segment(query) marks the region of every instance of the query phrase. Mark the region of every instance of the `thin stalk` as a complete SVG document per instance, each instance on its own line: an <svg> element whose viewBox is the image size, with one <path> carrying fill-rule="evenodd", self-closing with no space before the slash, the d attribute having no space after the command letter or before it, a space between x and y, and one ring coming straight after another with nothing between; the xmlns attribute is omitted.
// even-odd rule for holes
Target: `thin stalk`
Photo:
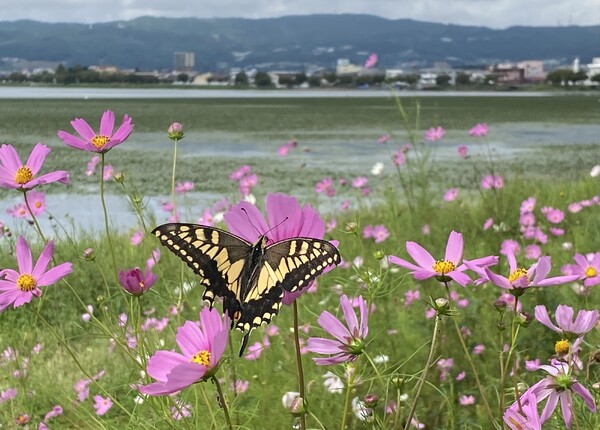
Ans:
<svg viewBox="0 0 600 430"><path fill-rule="evenodd" d="M171 198L173 207L173 211L172 212L174 217L176 217L177 211L176 207L175 190L175 183L176 171L177 157L178 139L173 140L174 144L173 159L172 167L172 171L171 194Z"/></svg>
<svg viewBox="0 0 600 430"><path fill-rule="evenodd" d="M350 403L351 392L354 384L354 376L355 372L351 372L347 371L346 373L347 375L346 390L344 402L344 409L342 415L342 419L341 423L340 430L346 430L346 423L349 411Z"/></svg>
<svg viewBox="0 0 600 430"><path fill-rule="evenodd" d="M103 175L105 164L105 153L101 153L101 157L100 186L100 194L104 217L105 231L110 250L115 277L117 284L119 283L118 276L118 272L115 253L110 232L108 214L105 201L104 190L104 179Z"/></svg>
<svg viewBox="0 0 600 430"><path fill-rule="evenodd" d="M47 244L48 240L46 239L36 218L30 206L27 196L27 190L23 190L24 199L26 204L26 206L33 221L38 234L44 243L45 244Z"/></svg>
<svg viewBox="0 0 600 430"><path fill-rule="evenodd" d="M480 381L478 373L468 349L464 341L457 319L453 317L452 319L456 332L459 342L460 343L464 353L466 361L468 362L477 385L484 407L489 418L494 427L499 428L499 426L495 419L488 402L483 386ZM445 280L444 284L446 289L447 296L449 303L453 302L451 297L448 283Z"/></svg>
<svg viewBox="0 0 600 430"><path fill-rule="evenodd" d="M229 413L225 399L223 393L221 386L218 380L215 376L212 376L211 378L213 382L216 386L219 397L219 403L221 406L223 410L226 419L227 425L230 430L233 430L233 428L229 414Z"/></svg>
<svg viewBox="0 0 600 430"><path fill-rule="evenodd" d="M422 389L424 385L430 368L433 363L435 351L441 330L441 318L439 314L436 314L428 358L420 377L409 413L406 420L404 430L408 430L415 413ZM399 403L396 407L399 408Z"/></svg>
<svg viewBox="0 0 600 430"><path fill-rule="evenodd" d="M303 370L301 353L300 348L299 336L298 311L297 302L295 299L293 302L293 318L294 338L296 353L296 357L298 376L299 392L304 406L306 403L304 374ZM306 430L306 425L305 414L303 413L300 417L301 430Z"/></svg>
<svg viewBox="0 0 600 430"><path fill-rule="evenodd" d="M201 389L206 405L209 410L210 415L212 419L212 423L214 428L217 428L217 423L215 417L215 415L211 406L212 402L209 400L203 385L198 385L202 388ZM196 402L197 404L197 399Z"/></svg>

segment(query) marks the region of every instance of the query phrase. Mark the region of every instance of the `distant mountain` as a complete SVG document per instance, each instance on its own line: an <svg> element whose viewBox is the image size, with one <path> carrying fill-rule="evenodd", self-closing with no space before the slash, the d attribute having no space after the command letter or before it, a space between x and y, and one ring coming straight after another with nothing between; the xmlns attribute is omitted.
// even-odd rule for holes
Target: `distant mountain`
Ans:
<svg viewBox="0 0 600 430"><path fill-rule="evenodd" d="M307 67L334 68L339 57L360 65L371 51L378 53L381 67L426 67L435 62L446 62L452 65L482 65L496 62L538 59L558 63L570 62L578 56L585 65L594 56L600 56L600 26L536 27L514 27L498 30L482 27L437 24L404 19L390 20L372 15L328 15L289 16L271 19L243 19L231 18L209 19L183 18L178 19L145 17L124 21L94 24L41 23L27 20L0 22L0 57L16 57L31 61L61 62L68 66L80 65L113 65L123 68L138 68L142 70L171 69L174 65L174 51L195 52L197 70L225 70L231 67L256 67L260 69L303 69Z"/></svg>

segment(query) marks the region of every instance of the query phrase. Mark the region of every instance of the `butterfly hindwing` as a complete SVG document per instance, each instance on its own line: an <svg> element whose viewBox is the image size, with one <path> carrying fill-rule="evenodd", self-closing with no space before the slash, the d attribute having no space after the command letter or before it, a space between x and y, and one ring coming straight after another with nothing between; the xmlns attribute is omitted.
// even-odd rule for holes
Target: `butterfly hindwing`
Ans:
<svg viewBox="0 0 600 430"><path fill-rule="evenodd" d="M305 288L329 266L333 266L339 264L341 260L338 250L328 241L308 238L292 238L275 243L267 247L265 253L265 270L272 269L272 275L283 290L292 293Z"/></svg>

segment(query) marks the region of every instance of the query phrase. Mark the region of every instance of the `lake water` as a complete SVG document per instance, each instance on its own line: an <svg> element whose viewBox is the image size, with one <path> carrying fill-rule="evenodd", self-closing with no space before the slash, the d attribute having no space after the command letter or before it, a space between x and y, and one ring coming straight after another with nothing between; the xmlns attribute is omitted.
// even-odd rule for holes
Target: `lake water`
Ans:
<svg viewBox="0 0 600 430"><path fill-rule="evenodd" d="M487 154L488 147L493 149L493 155L499 164L504 159L517 158L525 160L541 148L550 146L589 145L600 143L600 125L582 125L539 123L493 124L486 142L468 137L465 130L448 130L443 140L435 143L435 158L441 160L457 160L457 147L466 143L472 156ZM0 99L19 98L69 99L120 98L224 98L347 97L389 97L391 92L384 90L289 90L267 91L245 90L72 88L25 87L0 87ZM301 132L295 134L305 152L301 150L291 151L286 161L295 166L305 163L312 167L323 167L350 179L359 175L368 176L372 165L377 162L388 162L388 151L382 146L376 145L373 140L349 131L347 138L338 131L332 131L331 139L321 132L318 140L311 138L309 130L304 137ZM238 135L197 133L190 132L180 144L180 155L228 158L243 157L281 162L276 152L281 142L271 142L260 139L241 139ZM70 231L74 226L99 233L103 232L103 217L97 188L92 187L89 195L77 194L52 194L47 197L48 211ZM137 222L125 197L117 195L106 196L112 226L121 229L131 228ZM399 94L410 96L447 96L546 97L557 93L459 92L403 92ZM194 208L194 214L186 214L184 220L195 222L201 211L222 197L214 193L194 192L187 196L188 201ZM16 231L32 230L21 220L16 220L7 215L7 210L22 201L18 195L0 200L0 218ZM165 151L165 133L138 133L146 151ZM168 196L154 196L146 203L159 222L165 221L168 215L161 209L161 201L168 201ZM393 153L402 143L402 136L396 136L389 150ZM47 217L40 217L45 232L53 227ZM598 160L585 160L588 164L581 169L587 171L595 164L600 163L600 156ZM328 210L327 203L319 209ZM127 150L127 145L123 145L119 150ZM312 198L313 194L302 197Z"/></svg>
<svg viewBox="0 0 600 430"><path fill-rule="evenodd" d="M62 87L0 87L0 99L17 99L22 98L35 99L167 99L222 98L345 98L368 97L390 97L391 93L388 89L327 89L265 90L205 89L183 88L88 88L78 87L74 88ZM397 93L407 97L453 97L457 96L468 97L539 97L554 96L564 94L555 92L521 92L469 91L402 91ZM565 91L565 95L571 94Z"/></svg>

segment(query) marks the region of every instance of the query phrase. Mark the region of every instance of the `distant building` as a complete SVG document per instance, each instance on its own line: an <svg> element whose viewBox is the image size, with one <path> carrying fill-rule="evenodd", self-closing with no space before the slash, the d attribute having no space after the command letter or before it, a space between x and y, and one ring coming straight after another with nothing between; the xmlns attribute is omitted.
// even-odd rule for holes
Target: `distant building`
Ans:
<svg viewBox="0 0 600 430"><path fill-rule="evenodd" d="M174 70L178 72L190 72L195 70L195 52L174 52Z"/></svg>
<svg viewBox="0 0 600 430"><path fill-rule="evenodd" d="M543 61L537 60L529 60L518 63L517 67L524 70L524 77L525 81L530 82L541 82L545 80L546 75L544 71L544 66Z"/></svg>
<svg viewBox="0 0 600 430"><path fill-rule="evenodd" d="M587 64L587 73L589 78L593 77L594 76L600 74L600 57L595 57L592 59L592 63Z"/></svg>
<svg viewBox="0 0 600 430"><path fill-rule="evenodd" d="M336 72L337 75L352 75L357 74L363 70L363 67L358 65L353 64L347 59L337 59Z"/></svg>

